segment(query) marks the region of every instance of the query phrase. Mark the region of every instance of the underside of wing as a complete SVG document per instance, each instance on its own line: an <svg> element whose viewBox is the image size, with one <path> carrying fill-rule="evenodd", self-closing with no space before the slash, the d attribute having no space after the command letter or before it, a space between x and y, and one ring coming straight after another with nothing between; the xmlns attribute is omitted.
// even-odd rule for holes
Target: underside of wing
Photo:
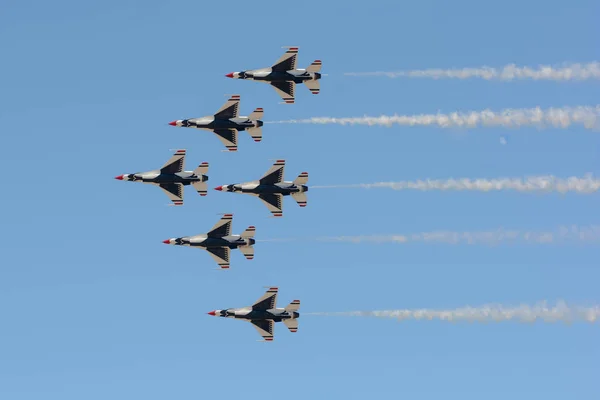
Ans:
<svg viewBox="0 0 600 400"><path fill-rule="evenodd" d="M215 119L229 119L238 117L238 112L240 99L240 95L232 95L229 99L215 114Z"/></svg>
<svg viewBox="0 0 600 400"><path fill-rule="evenodd" d="M238 131L235 129L216 129L213 131L219 139L224 144L228 151L237 151L237 141Z"/></svg>
<svg viewBox="0 0 600 400"><path fill-rule="evenodd" d="M278 81L274 82L271 82L271 84L275 89L277 93L278 93L285 103L289 104L293 104L295 101L294 97L295 87L295 83L292 81Z"/></svg>
<svg viewBox="0 0 600 400"><path fill-rule="evenodd" d="M273 341L274 333L274 320L250 320L252 324L265 341Z"/></svg>
<svg viewBox="0 0 600 400"><path fill-rule="evenodd" d="M231 266L229 265L230 261L230 249L227 247L211 247L206 249L207 251L213 258L217 263L221 269L227 269Z"/></svg>
<svg viewBox="0 0 600 400"><path fill-rule="evenodd" d="M161 168L161 173L166 174L172 174L182 172L184 169L184 164L185 160L186 150L177 150L173 155Z"/></svg>
<svg viewBox="0 0 600 400"><path fill-rule="evenodd" d="M264 295L259 298L252 306L252 310L259 310L263 311L275 308L277 299L278 287L270 287Z"/></svg>
<svg viewBox="0 0 600 400"><path fill-rule="evenodd" d="M225 214L213 227L206 235L213 238L221 238L225 236L229 236L231 233L231 226L233 215L231 214Z"/></svg>
<svg viewBox="0 0 600 400"><path fill-rule="evenodd" d="M277 160L273 165L260 179L260 184L265 185L271 185L283 182L285 165L285 160Z"/></svg>
<svg viewBox="0 0 600 400"><path fill-rule="evenodd" d="M282 205L283 203L281 194L262 194L258 196L260 200L262 200L274 217L282 217Z"/></svg>
<svg viewBox="0 0 600 400"><path fill-rule="evenodd" d="M171 201L172 201L173 205L183 205L183 195L184 191L183 189L183 185L179 183L163 183L158 186L164 191Z"/></svg>
<svg viewBox="0 0 600 400"><path fill-rule="evenodd" d="M296 61L297 57L298 49L297 47L291 47L272 65L272 70L278 72L283 72L296 69Z"/></svg>

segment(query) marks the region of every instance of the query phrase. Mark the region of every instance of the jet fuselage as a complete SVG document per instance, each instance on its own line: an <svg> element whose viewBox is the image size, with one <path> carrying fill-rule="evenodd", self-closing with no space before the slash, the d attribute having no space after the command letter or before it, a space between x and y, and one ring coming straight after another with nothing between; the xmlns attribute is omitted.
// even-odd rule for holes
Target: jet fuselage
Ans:
<svg viewBox="0 0 600 400"><path fill-rule="evenodd" d="M231 250L241 246L251 246L255 244L255 239L251 238L243 238L239 235L234 235L224 236L219 238L215 237L209 237L206 235L198 235L194 236L169 239L170 244L194 247L201 247L205 248L218 247L229 247Z"/></svg>
<svg viewBox="0 0 600 400"><path fill-rule="evenodd" d="M300 192L308 192L308 187L304 185L296 185L292 182L283 181L283 182L270 185L261 185L259 181L253 181L244 183L227 185L223 185L220 190L222 191L233 192L247 193L259 195L260 194L281 194L285 196Z"/></svg>
<svg viewBox="0 0 600 400"><path fill-rule="evenodd" d="M203 182L208 181L208 176L204 175L197 176L193 171L183 171L179 173L170 174L162 173L158 170L153 170L153 171L131 174L126 174L122 175L122 180L156 184L171 183L179 183L185 185L189 185L196 182Z"/></svg>
<svg viewBox="0 0 600 400"><path fill-rule="evenodd" d="M259 127L263 126L263 121L259 120L252 120L247 117L239 117L228 119L217 119L213 116L207 116L203 117L175 121L175 126L188 127L200 129L214 130L221 129L235 129L239 131L243 131L247 129Z"/></svg>
<svg viewBox="0 0 600 400"><path fill-rule="evenodd" d="M288 311L282 308L277 308L265 310L255 310L250 307L245 307L241 308L231 308L223 310L215 310L213 315L222 317L239 319L258 320L272 320L276 322L280 322L286 319L296 319L300 317L299 313L295 311Z"/></svg>
<svg viewBox="0 0 600 400"><path fill-rule="evenodd" d="M306 70L302 69L283 71L274 71L270 68L265 68L261 69L251 70L236 72L232 73L232 78L271 82L285 82L292 81L299 84L309 80L317 80L321 79L321 74L317 72L307 72Z"/></svg>

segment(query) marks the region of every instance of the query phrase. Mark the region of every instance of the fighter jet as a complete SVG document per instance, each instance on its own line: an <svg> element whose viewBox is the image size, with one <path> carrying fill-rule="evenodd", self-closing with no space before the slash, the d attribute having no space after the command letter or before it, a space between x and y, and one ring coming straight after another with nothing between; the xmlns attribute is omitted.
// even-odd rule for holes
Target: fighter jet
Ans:
<svg viewBox="0 0 600 400"><path fill-rule="evenodd" d="M230 255L230 250L238 248L246 258L250 260L254 258L254 248L252 247L255 243L255 226L248 227L241 235L231 235L231 223L233 214L225 214L208 233L198 235L167 239L162 243L174 245L187 246L206 250L218 264L221 269L229 269Z"/></svg>
<svg viewBox="0 0 600 400"><path fill-rule="evenodd" d="M176 120L169 123L170 126L187 127L208 130L214 132L229 151L237 151L237 143L238 131L242 131L247 130L256 143L262 141L262 132L261 128L264 122L260 120L263 116L263 108L257 108L248 116L238 116L238 111L240 99L240 95L232 95L229 99L214 115L182 120Z"/></svg>
<svg viewBox="0 0 600 400"><path fill-rule="evenodd" d="M245 320L251 322L258 332L263 337L263 341L273 341L275 322L283 322L291 332L297 332L298 324L297 319L301 316L298 312L300 305L300 300L293 300L289 305L284 308L276 308L276 303L278 287L270 287L268 291L251 306L240 308L232 308L221 310L215 310L208 313L209 315L223 317L239 319Z"/></svg>
<svg viewBox="0 0 600 400"><path fill-rule="evenodd" d="M165 192L172 202L173 205L183 205L183 196L184 192L183 187L189 185L193 186L201 196L206 196L207 192L207 185L205 182L209 179L206 175L209 165L207 162L203 162L193 171L184 171L184 167L186 150L182 149L176 151L172 157L159 169L146 172L139 172L132 174L127 174L116 176L116 180L134 181L153 184L158 186Z"/></svg>
<svg viewBox="0 0 600 400"><path fill-rule="evenodd" d="M283 215L282 210L282 196L291 195L298 203L300 207L305 207L307 203L306 193L309 187L305 186L308 180L308 172L302 172L293 182L283 181L285 160L277 160L273 166L266 172L260 180L242 183L218 186L214 190L229 192L247 193L256 196L263 201L274 217L280 217Z"/></svg>
<svg viewBox="0 0 600 400"><path fill-rule="evenodd" d="M318 94L320 90L319 80L322 76L319 72L323 63L319 60L316 60L309 66L305 69L297 69L296 66L298 47L289 47L285 54L280 58L271 67L230 73L225 76L230 78L252 80L265 82L273 86L278 94L282 97L283 101L288 104L293 104L295 100L294 96L296 83L304 83L313 94Z"/></svg>

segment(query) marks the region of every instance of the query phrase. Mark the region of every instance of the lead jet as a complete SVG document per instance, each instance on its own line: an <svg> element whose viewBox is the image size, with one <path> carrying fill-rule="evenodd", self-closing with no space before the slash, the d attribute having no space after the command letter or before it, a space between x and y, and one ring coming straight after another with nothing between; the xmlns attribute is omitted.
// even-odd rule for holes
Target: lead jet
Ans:
<svg viewBox="0 0 600 400"><path fill-rule="evenodd" d="M186 150L177 150L169 160L159 169L146 172L139 172L132 174L125 174L114 177L118 180L133 181L147 183L159 186L167 195L174 205L183 205L184 186L192 185L201 196L206 196L208 176L206 176L209 165L206 161L202 163L193 171L184 171Z"/></svg>
<svg viewBox="0 0 600 400"><path fill-rule="evenodd" d="M321 91L319 81L321 77L320 71L323 63L319 60L316 60L305 69L297 69L296 66L298 47L289 47L285 54L276 61L271 67L230 73L225 75L227 77L237 79L253 80L267 83L271 85L281 97L286 104L294 104L295 83L299 84L304 83L313 94L317 94Z"/></svg>
<svg viewBox="0 0 600 400"><path fill-rule="evenodd" d="M229 151L237 151L238 137L238 131L242 131L247 130L256 143L262 141L262 131L263 121L261 121L263 114L263 108L257 108L248 116L239 116L238 113L240 99L240 95L232 95L229 99L214 115L181 120L176 120L169 123L172 126L185 127L208 130L214 132Z"/></svg>
<svg viewBox="0 0 600 400"><path fill-rule="evenodd" d="M192 247L206 250L218 264L221 269L229 269L230 255L230 250L238 248L246 258L250 260L254 258L254 248L252 247L255 243L255 226L248 227L241 235L231 235L231 225L233 214L225 214L208 233L192 236L188 236L164 240L163 243L167 244Z"/></svg>
<svg viewBox="0 0 600 400"><path fill-rule="evenodd" d="M283 181L285 160L277 160L273 166L266 172L260 180L242 183L218 186L215 190L226 192L234 192L250 194L256 196L262 200L274 217L280 217L283 215L282 208L282 197L290 195L296 200L300 207L305 207L307 204L306 192L309 190L306 184L308 180L308 172L303 172L293 181Z"/></svg>
<svg viewBox="0 0 600 400"><path fill-rule="evenodd" d="M274 337L274 322L283 322L291 332L297 332L298 328L298 319L300 315L298 311L300 307L300 300L293 300L289 305L284 308L276 308L276 304L278 289L277 287L270 287L264 295L257 300L252 306L239 308L232 308L221 310L215 310L208 313L209 315L229 318L242 319L250 322L262 337L264 341L273 341Z"/></svg>

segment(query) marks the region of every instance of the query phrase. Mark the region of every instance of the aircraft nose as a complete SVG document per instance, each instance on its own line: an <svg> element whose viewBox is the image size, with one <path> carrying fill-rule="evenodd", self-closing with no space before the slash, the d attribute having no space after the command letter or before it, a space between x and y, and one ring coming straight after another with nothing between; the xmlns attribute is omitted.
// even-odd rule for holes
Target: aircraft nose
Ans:
<svg viewBox="0 0 600 400"><path fill-rule="evenodd" d="M214 190L221 191L223 191L223 186L218 186L214 188Z"/></svg>
<svg viewBox="0 0 600 400"><path fill-rule="evenodd" d="M124 179L124 175L120 175L118 176L117 176L113 179L122 180Z"/></svg>
<svg viewBox="0 0 600 400"><path fill-rule="evenodd" d="M169 125L173 126L177 126L177 122L179 121L176 120L174 121L169 122Z"/></svg>
<svg viewBox="0 0 600 400"><path fill-rule="evenodd" d="M162 242L162 243L167 244L171 244L171 239L167 239Z"/></svg>
<svg viewBox="0 0 600 400"><path fill-rule="evenodd" d="M229 78L233 78L234 77L234 73L232 72L225 75L225 76Z"/></svg>
<svg viewBox="0 0 600 400"><path fill-rule="evenodd" d="M207 314L209 315L214 316L216 315L216 311L213 310L213 311L208 312Z"/></svg>

